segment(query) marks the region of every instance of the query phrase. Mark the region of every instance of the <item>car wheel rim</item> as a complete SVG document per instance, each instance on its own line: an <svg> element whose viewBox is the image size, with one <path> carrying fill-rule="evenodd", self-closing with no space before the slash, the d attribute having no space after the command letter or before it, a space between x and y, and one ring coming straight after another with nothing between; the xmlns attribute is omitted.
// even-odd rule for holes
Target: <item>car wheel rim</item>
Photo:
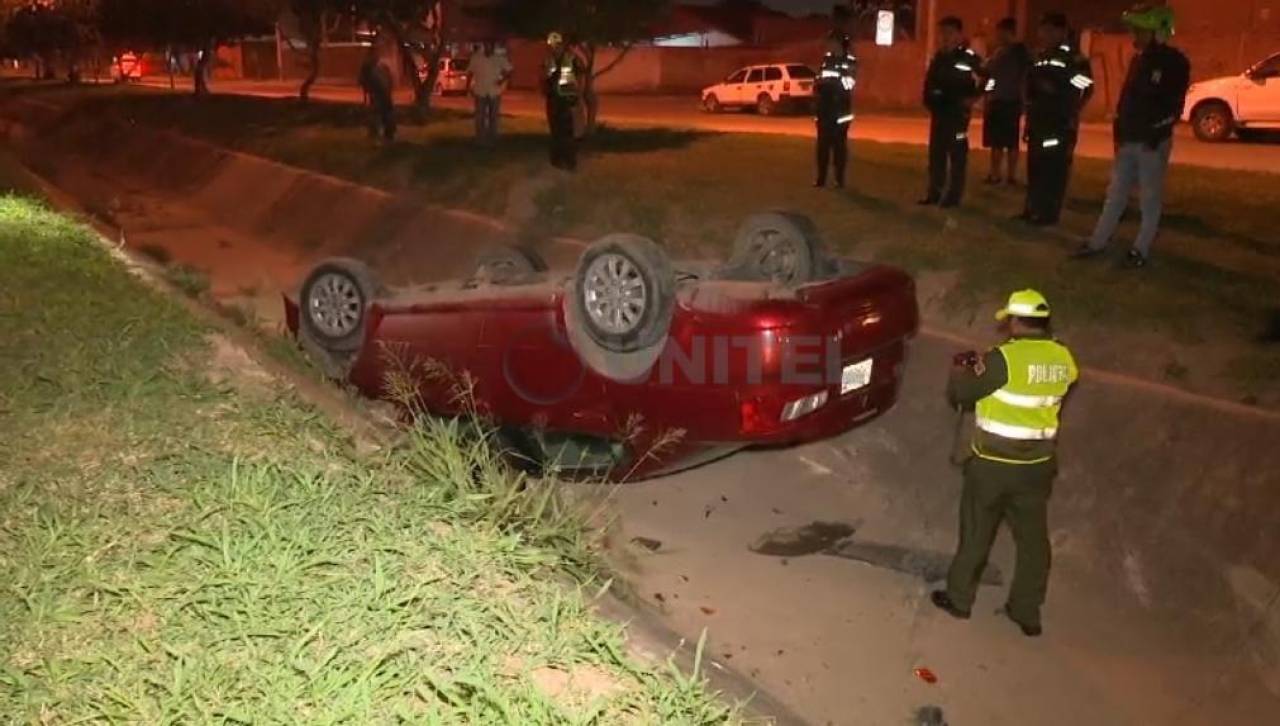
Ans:
<svg viewBox="0 0 1280 726"><path fill-rule="evenodd" d="M626 256L611 253L599 256L588 266L584 279L583 298L588 316L594 325L609 334L624 335L634 331L640 324L647 307L647 291L641 271Z"/></svg>
<svg viewBox="0 0 1280 726"><path fill-rule="evenodd" d="M1209 114L1202 120L1202 127L1207 134L1214 136L1218 135L1222 132L1225 125L1224 120L1220 114Z"/></svg>
<svg viewBox="0 0 1280 726"><path fill-rule="evenodd" d="M320 332L329 337L343 337L355 331L360 324L362 303L362 297L357 286L348 277L334 273L329 273L320 277L312 286L309 303L310 317Z"/></svg>
<svg viewBox="0 0 1280 726"><path fill-rule="evenodd" d="M795 278L798 264L798 252L794 243L777 230L767 229L757 232L753 241L755 266L761 276L774 282L787 282Z"/></svg>

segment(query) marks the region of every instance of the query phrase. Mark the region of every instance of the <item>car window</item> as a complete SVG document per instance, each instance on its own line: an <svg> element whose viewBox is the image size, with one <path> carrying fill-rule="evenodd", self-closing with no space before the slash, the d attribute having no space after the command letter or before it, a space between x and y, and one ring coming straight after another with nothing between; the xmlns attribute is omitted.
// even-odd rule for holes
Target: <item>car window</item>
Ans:
<svg viewBox="0 0 1280 726"><path fill-rule="evenodd" d="M1251 75L1266 77L1276 77L1280 76L1280 53L1259 63L1250 71Z"/></svg>
<svg viewBox="0 0 1280 726"><path fill-rule="evenodd" d="M781 68L775 67L770 67L765 70L765 81L782 81L783 75Z"/></svg>
<svg viewBox="0 0 1280 726"><path fill-rule="evenodd" d="M456 59L451 62L451 69L454 71L465 71L468 69L469 59Z"/></svg>
<svg viewBox="0 0 1280 726"><path fill-rule="evenodd" d="M816 73L811 69L804 65L790 65L786 67L789 75L793 79L812 79L816 77Z"/></svg>
<svg viewBox="0 0 1280 726"><path fill-rule="evenodd" d="M763 78L763 69L753 69L750 73L747 83L758 83L762 82Z"/></svg>
<svg viewBox="0 0 1280 726"><path fill-rule="evenodd" d="M747 75L747 69L742 69L735 72L726 79L725 83L742 83Z"/></svg>

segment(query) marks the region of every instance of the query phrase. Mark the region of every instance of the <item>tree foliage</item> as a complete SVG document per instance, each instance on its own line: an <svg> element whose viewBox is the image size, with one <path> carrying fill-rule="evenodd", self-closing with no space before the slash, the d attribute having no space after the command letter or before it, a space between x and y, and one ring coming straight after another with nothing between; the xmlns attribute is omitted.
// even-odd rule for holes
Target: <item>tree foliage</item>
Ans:
<svg viewBox="0 0 1280 726"><path fill-rule="evenodd" d="M78 67L84 54L94 45L97 34L95 0L56 0L49 2L9 2L0 7L4 14L3 34L5 54L35 59L39 74L52 78L55 62L62 61L73 80L78 74Z"/></svg>
<svg viewBox="0 0 1280 726"><path fill-rule="evenodd" d="M443 0L353 0L351 4L355 17L377 28L395 43L401 62L403 72L413 85L416 108L422 113L429 109L432 90L438 77L438 65L445 48L445 32L447 25L447 3ZM420 75L419 68L426 70L426 76Z"/></svg>

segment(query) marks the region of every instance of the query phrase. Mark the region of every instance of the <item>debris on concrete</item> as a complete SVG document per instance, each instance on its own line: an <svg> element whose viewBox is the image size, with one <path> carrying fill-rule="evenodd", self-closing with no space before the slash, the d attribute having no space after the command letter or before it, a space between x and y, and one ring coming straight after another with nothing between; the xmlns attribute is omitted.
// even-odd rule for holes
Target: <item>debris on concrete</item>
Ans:
<svg viewBox="0 0 1280 726"><path fill-rule="evenodd" d="M749 546L750 551L763 555L787 557L800 556L822 552L832 547L837 543L852 536L855 531L854 527L846 523L814 522L798 528L782 528L766 533Z"/></svg>

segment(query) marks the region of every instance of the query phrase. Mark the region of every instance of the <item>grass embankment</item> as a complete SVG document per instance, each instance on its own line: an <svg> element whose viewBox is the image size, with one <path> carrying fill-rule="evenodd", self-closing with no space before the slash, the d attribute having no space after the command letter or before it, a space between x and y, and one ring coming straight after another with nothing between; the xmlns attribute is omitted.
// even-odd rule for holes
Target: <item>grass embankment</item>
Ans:
<svg viewBox="0 0 1280 726"><path fill-rule="evenodd" d="M470 118L455 112L439 112L424 125L403 127L400 143L376 149L365 138L363 112L356 106L216 96L199 102L185 96L100 89L88 92L82 114L112 112L140 122L176 129L238 149L367 184L415 194L426 201L501 215L522 192L535 194L536 215L523 221L523 233L534 239L559 234L588 238L625 229L655 237L682 255L724 257L740 219L753 211L784 206L811 214L836 250L897 264L921 276L932 319L952 327L989 329L991 310L1009 290L1034 285L1053 300L1060 332L1093 364L1272 403L1280 402L1280 357L1253 342L1276 304L1280 282L1280 239L1275 222L1280 190L1273 175L1175 166L1169 176L1167 214L1154 266L1140 273L1125 272L1108 262L1078 263L1065 260L1097 218L1109 173L1109 162L1078 158L1061 231L1043 232L1009 220L1022 206L1022 192L980 185L984 162L975 152L967 208L952 214L914 206L923 184L924 151L921 147L863 142L855 144L849 190L840 192L811 189L811 141L802 138L606 128L591 142L578 175L553 174L547 169L544 125L533 119L507 119L498 148L483 151L472 146ZM1115 249L1118 256L1136 232L1136 213L1122 227Z"/></svg>
<svg viewBox="0 0 1280 726"><path fill-rule="evenodd" d="M708 696L696 679L638 664L624 655L621 631L588 613L592 560L582 527L546 490L511 477L481 443L448 424L426 424L403 449L358 460L340 431L163 296L144 287L91 240L89 231L26 200L0 198L0 394L0 519L0 713L10 722L72 723L82 720L145 723L719 723L737 718ZM584 583L580 591L560 584L567 573Z"/></svg>

